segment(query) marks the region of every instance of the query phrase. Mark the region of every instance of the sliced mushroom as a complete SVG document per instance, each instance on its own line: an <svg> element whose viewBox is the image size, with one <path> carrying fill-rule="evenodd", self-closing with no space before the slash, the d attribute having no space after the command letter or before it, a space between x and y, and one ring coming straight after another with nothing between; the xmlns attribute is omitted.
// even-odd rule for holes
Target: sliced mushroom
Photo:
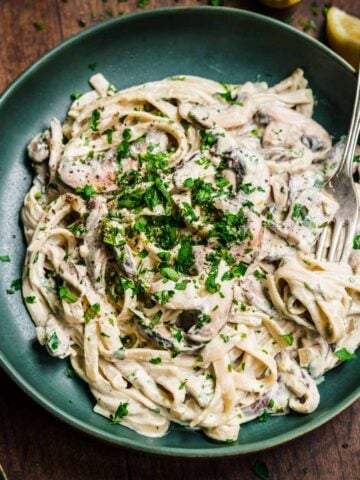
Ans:
<svg viewBox="0 0 360 480"><path fill-rule="evenodd" d="M49 146L50 144L50 130L46 130L38 134L37 134L27 147L28 154L31 160L36 163L40 163L44 161L49 158L50 152Z"/></svg>

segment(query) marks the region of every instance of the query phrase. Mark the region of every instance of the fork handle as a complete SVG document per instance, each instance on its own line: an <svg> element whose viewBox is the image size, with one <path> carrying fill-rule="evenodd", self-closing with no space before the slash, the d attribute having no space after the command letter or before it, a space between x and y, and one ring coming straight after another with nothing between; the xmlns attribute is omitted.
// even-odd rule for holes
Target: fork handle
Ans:
<svg viewBox="0 0 360 480"><path fill-rule="evenodd" d="M344 152L340 166L338 171L344 170L344 172L348 177L352 178L352 174L354 155L360 131L360 58L359 62L357 78L356 94L355 99L351 121Z"/></svg>

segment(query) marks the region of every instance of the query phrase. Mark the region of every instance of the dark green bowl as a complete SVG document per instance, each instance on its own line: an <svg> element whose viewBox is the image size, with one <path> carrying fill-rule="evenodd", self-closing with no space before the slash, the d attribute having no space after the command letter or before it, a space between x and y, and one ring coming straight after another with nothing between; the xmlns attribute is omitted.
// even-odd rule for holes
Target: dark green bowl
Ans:
<svg viewBox="0 0 360 480"><path fill-rule="evenodd" d="M96 62L96 69L121 88L177 74L199 75L225 82L239 83L248 80L265 80L271 84L285 77L296 67L303 68L317 99L315 116L336 138L347 130L355 89L355 74L348 64L315 40L282 23L245 11L221 8L168 9L149 11L112 20L85 31L61 44L28 69L5 93L0 101L0 137L1 151L0 174L0 255L10 255L11 263L0 263L0 364L29 395L53 414L80 430L112 443L155 453L186 456L219 456L245 453L267 448L292 439L315 428L333 417L359 397L360 358L341 366L326 376L326 381L320 386L321 404L315 413L304 416L295 414L273 418L265 423L253 422L242 427L238 442L232 445L217 443L199 434L174 425L165 438L153 439L143 437L123 427L111 425L107 420L92 412L94 401L86 385L79 380L65 377L66 363L52 358L36 343L34 327L18 292L12 295L6 293L13 279L20 277L25 248L19 217L23 198L31 183L31 173L26 164L25 145L37 132L47 126L53 114L63 120L73 91L86 91L88 78L92 73L87 66Z"/></svg>

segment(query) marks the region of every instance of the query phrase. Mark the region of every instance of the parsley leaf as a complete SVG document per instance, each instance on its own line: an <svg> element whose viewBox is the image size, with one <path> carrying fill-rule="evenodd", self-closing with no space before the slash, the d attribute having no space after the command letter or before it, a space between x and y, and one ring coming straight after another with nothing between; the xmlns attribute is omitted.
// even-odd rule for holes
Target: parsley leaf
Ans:
<svg viewBox="0 0 360 480"><path fill-rule="evenodd" d="M22 285L22 279L20 278L18 279L13 280L10 286L10 289L7 289L7 294L13 294L17 291L21 289Z"/></svg>
<svg viewBox="0 0 360 480"><path fill-rule="evenodd" d="M95 189L94 189L92 185L86 185L83 187L78 187L75 189L76 193L79 193L82 198L87 201L88 200L93 196L95 196L97 193Z"/></svg>
<svg viewBox="0 0 360 480"><path fill-rule="evenodd" d="M56 351L59 346L60 342L60 341L57 335L56 331L53 331L47 341L47 345L52 352Z"/></svg>
<svg viewBox="0 0 360 480"><path fill-rule="evenodd" d="M179 275L176 271L176 270L170 267L164 267L160 269L161 274L165 277L175 282L179 279Z"/></svg>
<svg viewBox="0 0 360 480"><path fill-rule="evenodd" d="M359 250L360 248L360 234L356 234L358 235L355 235L353 242L353 249L355 250Z"/></svg>
<svg viewBox="0 0 360 480"><path fill-rule="evenodd" d="M280 336L288 343L289 346L290 344L290 347L293 343L293 336L290 334L284 334Z"/></svg>
<svg viewBox="0 0 360 480"><path fill-rule="evenodd" d="M89 306L85 313L84 318L86 323L88 323L97 316L97 315L100 311L100 304L98 303L92 304L94 305Z"/></svg>
<svg viewBox="0 0 360 480"><path fill-rule="evenodd" d="M0 261L3 262L10 262L10 257L7 255L3 256L0 256Z"/></svg>
<svg viewBox="0 0 360 480"><path fill-rule="evenodd" d="M128 415L128 403L126 402L120 402L118 407L113 416L111 414L110 419L111 419L111 423L115 424L119 424L121 421L121 419L127 415Z"/></svg>
<svg viewBox="0 0 360 480"><path fill-rule="evenodd" d="M342 348L336 351L335 350L335 354L340 360L344 361L348 361L352 360L356 358L356 354L354 353L350 353L346 348Z"/></svg>
<svg viewBox="0 0 360 480"><path fill-rule="evenodd" d="M77 301L78 297L70 292L64 285L63 285L59 287L59 297L68 303L73 303Z"/></svg>
<svg viewBox="0 0 360 480"><path fill-rule="evenodd" d="M157 365L161 363L161 361L162 361L160 357L155 357L157 358L152 358L150 359L150 363L154 364L152 365Z"/></svg>
<svg viewBox="0 0 360 480"><path fill-rule="evenodd" d="M218 274L218 270L219 262L218 260L215 260L212 265L210 272L207 278L206 277L205 286L206 290L210 293L213 294L219 291L220 289L220 284L215 282Z"/></svg>
<svg viewBox="0 0 360 480"><path fill-rule="evenodd" d="M29 297L25 297L25 302L29 304L34 304L36 301L36 296L27 296Z"/></svg>
<svg viewBox="0 0 360 480"><path fill-rule="evenodd" d="M300 218L303 220L305 219L309 212L308 208L305 206L301 204L297 203L295 203L293 208L292 219L295 221Z"/></svg>
<svg viewBox="0 0 360 480"><path fill-rule="evenodd" d="M181 240L181 245L178 254L177 263L176 261L177 268L180 272L185 274L189 274L194 262L194 256L192 246L189 238L183 237Z"/></svg>
<svg viewBox="0 0 360 480"><path fill-rule="evenodd" d="M93 111L92 114L90 121L88 123L89 127L94 131L98 131L98 126L100 121L100 117L101 115L99 110L97 109Z"/></svg>

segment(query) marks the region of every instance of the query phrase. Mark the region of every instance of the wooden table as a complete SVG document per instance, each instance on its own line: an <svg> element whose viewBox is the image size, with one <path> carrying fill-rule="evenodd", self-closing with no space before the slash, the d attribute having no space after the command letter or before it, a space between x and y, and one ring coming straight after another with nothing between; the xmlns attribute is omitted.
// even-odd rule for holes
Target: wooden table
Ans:
<svg viewBox="0 0 360 480"><path fill-rule="evenodd" d="M356 403L331 422L293 442L259 454L225 459L207 460L172 459L148 456L106 445L74 430L59 421L43 410L23 393L1 370L0 372L0 461L10 480L105 480L119 478L126 480L181 480L185 479L208 480L240 480L255 479L252 468L256 461L264 461L269 468L269 479L285 479L358 480L360 476L360 402ZM18 74L50 48L82 29L110 17L138 10L138 0L0 0L0 92L4 89ZM322 11L324 1L303 0L301 4L286 10L276 11L263 7L254 0L235 1L225 0L225 5L252 10L290 22L298 28L305 28L308 34L324 39L324 17ZM150 0L145 8L207 4L205 0ZM332 3L360 17L360 0L339 0Z"/></svg>

